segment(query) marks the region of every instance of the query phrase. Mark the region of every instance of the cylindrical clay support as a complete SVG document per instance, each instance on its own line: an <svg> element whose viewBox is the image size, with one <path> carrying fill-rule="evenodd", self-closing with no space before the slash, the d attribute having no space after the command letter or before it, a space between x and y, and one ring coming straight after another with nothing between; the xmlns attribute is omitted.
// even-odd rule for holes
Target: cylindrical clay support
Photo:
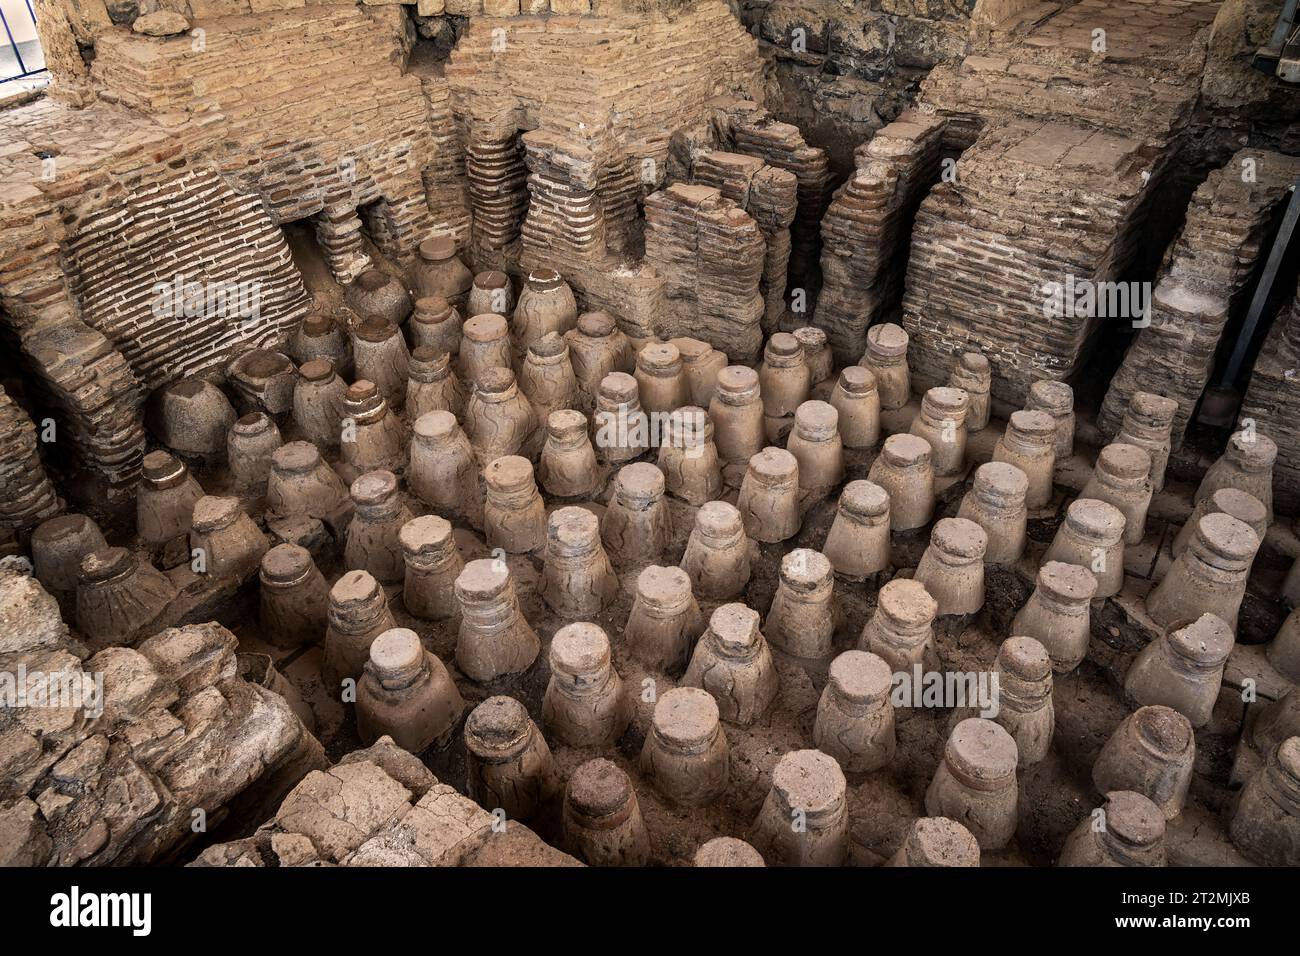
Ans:
<svg viewBox="0 0 1300 956"><path fill-rule="evenodd" d="M1073 389L1064 382L1044 380L1031 384L1025 409L1029 411L1040 411L1051 415L1056 424L1053 445L1056 461L1063 461L1073 455L1075 427L1074 398Z"/></svg>
<svg viewBox="0 0 1300 956"><path fill-rule="evenodd" d="M1052 693L1053 686L1051 658L1039 641L1029 637L1010 637L1000 646L994 667L998 680L998 710L994 719L1017 741L1018 767L1025 768L1042 761L1049 753L1055 725L1055 715Z"/></svg>
<svg viewBox="0 0 1300 956"><path fill-rule="evenodd" d="M839 431L844 448L861 449L874 447L880 439L880 399L874 375L869 369L858 366L849 366L842 371L828 402L839 412Z"/></svg>
<svg viewBox="0 0 1300 956"><path fill-rule="evenodd" d="M531 404L517 386L513 372L508 368L494 368L486 370L478 377L473 394L468 402L465 419L466 431L479 463L484 465L504 455L523 454L532 457L536 456L535 444L540 449L540 441L536 441L537 419Z"/></svg>
<svg viewBox="0 0 1300 956"><path fill-rule="evenodd" d="M650 565L638 575L636 595L623 634L623 640L633 657L651 669L667 672L677 672L686 666L695 643L705 629L703 616L692 592L691 580L687 572L679 568Z"/></svg>
<svg viewBox="0 0 1300 956"><path fill-rule="evenodd" d="M579 410L588 415L592 412L601 381L611 372L628 372L629 345L625 336L618 329L614 318L606 312L587 312L579 317L576 328L564 333L580 396L581 406Z"/></svg>
<svg viewBox="0 0 1300 956"><path fill-rule="evenodd" d="M847 784L839 764L831 757L817 750L798 750L783 755L773 772L772 786L753 826L750 841L771 866L840 866L846 860L848 848Z"/></svg>
<svg viewBox="0 0 1300 956"><path fill-rule="evenodd" d="M1027 512L1025 501L1028 488L1028 479L1018 467L1002 462L990 462L980 466L975 472L972 487L962 499L957 517L974 522L983 529L988 539L984 559L987 564L1006 566L1014 565L1021 557L1027 545Z"/></svg>
<svg viewBox="0 0 1300 956"><path fill-rule="evenodd" d="M750 458L748 469L741 487L737 506L742 515L746 534L755 540L766 543L776 543L792 537L798 532L801 522L799 511L799 467L797 459L789 451L769 446Z"/></svg>
<svg viewBox="0 0 1300 956"><path fill-rule="evenodd" d="M1194 503L1198 503L1221 488L1232 487L1254 496L1266 507L1269 525L1273 520L1273 468L1278 452L1277 445L1267 436L1253 432L1241 431L1232 436L1223 454L1206 473L1194 496Z"/></svg>
<svg viewBox="0 0 1300 956"><path fill-rule="evenodd" d="M978 842L968 829L956 821L943 817L923 817L914 821L902 845L887 864L892 867L978 867L980 863L980 848Z"/></svg>
<svg viewBox="0 0 1300 956"><path fill-rule="evenodd" d="M833 600L833 569L828 559L820 552L801 548L787 553L781 560L777 588L764 623L764 633L771 644L786 653L803 659L822 659L831 653L835 624L835 614Z"/></svg>
<svg viewBox="0 0 1300 956"><path fill-rule="evenodd" d="M484 496L479 484L477 464L468 438L450 411L433 411L420 416L414 423L407 480L410 491L422 501L448 518L461 520L475 528L482 528L484 524Z"/></svg>
<svg viewBox="0 0 1300 956"><path fill-rule="evenodd" d="M472 390L484 372L492 368L509 368L512 363L511 341L506 320L501 316L489 313L473 315L464 322L458 357L460 377Z"/></svg>
<svg viewBox="0 0 1300 956"><path fill-rule="evenodd" d="M958 723L953 729L945 746L943 759L925 795L925 808L928 815L947 817L963 821L984 851L1004 848L1015 832L1018 816L1018 791L1016 773L1018 755L1015 740L996 722L979 718L968 718Z"/></svg>
<svg viewBox="0 0 1300 956"><path fill-rule="evenodd" d="M412 282L417 294L422 296L439 295L451 300L464 299L472 285L473 275L457 256L454 236L448 233L438 233L421 242L417 248L418 258L411 270Z"/></svg>
<svg viewBox="0 0 1300 956"><path fill-rule="evenodd" d="M713 437L713 427L702 408L695 406L684 406L675 412L666 424L657 462L658 469L664 473L666 492L696 507L716 498L722 493L723 479L720 460Z"/></svg>
<svg viewBox="0 0 1300 956"><path fill-rule="evenodd" d="M714 438L720 458L725 465L743 464L765 447L764 416L758 373L746 366L728 366L718 373L716 391L709 405L709 417L714 426Z"/></svg>
<svg viewBox="0 0 1300 956"><path fill-rule="evenodd" d="M641 772L661 796L674 805L689 807L705 806L715 801L726 789L729 777L729 752L715 699L704 690L693 687L679 687L664 693L656 702L650 730L647 734L640 757Z"/></svg>
<svg viewBox="0 0 1300 956"><path fill-rule="evenodd" d="M732 837L717 837L701 845L694 856L694 866L716 868L757 867L766 867L762 857L748 842Z"/></svg>
<svg viewBox="0 0 1300 956"><path fill-rule="evenodd" d="M913 579L894 579L879 589L876 610L863 629L857 646L861 650L868 651L884 659L893 673L904 672L911 674L918 665L925 672L938 670L939 662L933 635L932 625L939 606L923 585Z"/></svg>
<svg viewBox="0 0 1300 956"><path fill-rule="evenodd" d="M1251 862L1271 866L1300 866L1300 737L1291 737L1281 743L1267 755L1264 765L1244 787L1231 821L1229 831L1233 843Z"/></svg>
<svg viewBox="0 0 1300 956"><path fill-rule="evenodd" d="M548 521L546 546L540 592L547 604L556 614L571 620L589 619L596 615L616 597L619 585L601 541L598 518L590 511L579 507L564 507L552 513Z"/></svg>
<svg viewBox="0 0 1300 956"><path fill-rule="evenodd" d="M1171 554L1176 558L1186 550L1201 519L1209 514L1221 513L1230 515L1249 525L1262 543L1268 527L1268 516L1264 505L1252 495L1234 488L1222 488L1198 502L1194 507L1191 515L1181 528L1172 546Z"/></svg>
<svg viewBox="0 0 1300 956"><path fill-rule="evenodd" d="M770 337L765 348L763 361L759 371L760 391L765 415L771 418L780 418L794 414L799 405L807 400L811 386L811 373L804 360L803 347L794 336L788 333L777 332Z"/></svg>
<svg viewBox="0 0 1300 956"><path fill-rule="evenodd" d="M1124 534L1125 518L1119 510L1107 502L1080 497L1070 504L1052 542L1044 556L1043 562L1059 562L1088 568L1098 584L1093 599L1103 599L1119 593L1123 586L1125 551Z"/></svg>
<svg viewBox="0 0 1300 956"><path fill-rule="evenodd" d="M141 545L147 549L159 549L177 539L189 535L194 506L206 493L182 461L163 451L155 451L145 455L136 502L136 531Z"/></svg>
<svg viewBox="0 0 1300 956"><path fill-rule="evenodd" d="M558 497L592 497L599 491L605 480L606 472L598 463L595 450L589 438L587 418L583 413L572 409L553 411L546 421L547 435L538 470L539 480L547 492Z"/></svg>
<svg viewBox="0 0 1300 956"><path fill-rule="evenodd" d="M227 437L227 462L237 487L246 492L265 488L269 474L272 454L282 443L281 434L274 421L263 412L251 412L238 419L232 427Z"/></svg>
<svg viewBox="0 0 1300 956"><path fill-rule="evenodd" d="M991 367L988 358L979 352L972 351L963 353L954 367L948 382L949 387L967 392L969 403L965 425L969 433L975 433L987 427L990 416L990 394L992 378Z"/></svg>
<svg viewBox="0 0 1300 956"><path fill-rule="evenodd" d="M351 476L379 469L400 472L405 467L407 438L405 428L372 381L362 379L355 382L345 391L340 444L343 462L351 469Z"/></svg>
<svg viewBox="0 0 1300 956"><path fill-rule="evenodd" d="M329 524L334 533L341 536L352 516L352 505L347 489L339 475L324 462L317 448L308 442L297 441L286 444L274 453L268 482L267 497L268 513L281 517L305 516L317 519Z"/></svg>
<svg viewBox="0 0 1300 956"><path fill-rule="evenodd" d="M546 740L529 717L526 708L518 701L505 695L485 699L472 710L465 724L464 735L468 757L467 791L470 798L489 811L502 810L507 819L527 822L535 818L560 797L562 783Z"/></svg>
<svg viewBox="0 0 1300 956"><path fill-rule="evenodd" d="M1114 791L1106 794L1106 802L1100 810L1104 822L1100 826L1091 814L1080 823L1063 844L1058 861L1058 867L1162 867L1167 865L1164 843L1165 819L1159 808L1142 794L1131 791Z"/></svg>
<svg viewBox="0 0 1300 956"><path fill-rule="evenodd" d="M469 293L466 305L467 312L472 315L491 313L504 316L509 315L514 306L514 296L509 277L503 272L495 270L481 272L474 277Z"/></svg>
<svg viewBox="0 0 1300 956"><path fill-rule="evenodd" d="M851 649L831 661L827 684L820 698L815 719L813 737L818 749L836 759L846 773L870 773L892 763L896 750L894 711L890 698L892 675L888 664L875 654Z"/></svg>
<svg viewBox="0 0 1300 956"><path fill-rule="evenodd" d="M615 474L614 493L600 522L600 536L612 561L622 567L631 567L653 563L660 558L670 542L672 534L671 518L665 497L665 476L656 466L646 462L636 462L624 466Z"/></svg>
<svg viewBox="0 0 1300 956"><path fill-rule="evenodd" d="M824 496L844 479L844 452L838 432L838 414L834 407L823 401L806 401L799 406L794 415L794 426L787 440L787 450L799 461L799 485L804 495Z"/></svg>
<svg viewBox="0 0 1300 956"><path fill-rule="evenodd" d="M31 546L35 576L47 590L71 592L76 590L80 561L90 553L108 547L101 529L91 518L80 514L63 514L42 522L33 532Z"/></svg>
<svg viewBox="0 0 1300 956"><path fill-rule="evenodd" d="M1141 707L1122 722L1103 747L1093 767L1092 779L1097 790L1103 794L1117 790L1128 790L1144 794L1160 808L1166 819L1172 820L1181 813L1192 777L1195 754L1194 730L1186 717L1170 707L1154 705Z"/></svg>
<svg viewBox="0 0 1300 956"><path fill-rule="evenodd" d="M964 471L967 439L966 419L969 408L969 396L960 388L936 387L928 390L923 397L920 410L909 429L910 433L926 440L931 446L932 466L937 477L956 477Z"/></svg>
<svg viewBox="0 0 1300 956"><path fill-rule="evenodd" d="M893 323L884 323L868 328L866 349L859 364L872 372L877 382L882 410L893 411L906 405L911 396L910 372L907 364L908 334L903 328Z"/></svg>
<svg viewBox="0 0 1300 956"><path fill-rule="evenodd" d="M77 630L92 642L100 646L130 644L143 633L153 633L157 622L178 594L169 578L134 552L121 547L107 547L90 553L83 558L79 570L75 617Z"/></svg>
<svg viewBox="0 0 1300 956"><path fill-rule="evenodd" d="M419 346L412 354L410 365L410 377L407 384L406 413L412 421L431 411L448 411L458 416L463 414L467 397L459 381L452 372L450 354L445 351L435 351L426 346Z"/></svg>
<svg viewBox="0 0 1300 956"><path fill-rule="evenodd" d="M941 615L973 614L984 605L984 559L988 537L977 523L961 518L945 518L936 523L932 531L931 540L916 569L915 580L924 585L936 602Z"/></svg>
<svg viewBox="0 0 1300 956"><path fill-rule="evenodd" d="M695 525L689 537L680 566L690 577L693 590L699 598L713 600L728 600L740 597L751 576L751 541L745 533L742 514L736 507L723 501L711 501L700 507L696 514Z"/></svg>
<svg viewBox="0 0 1300 956"><path fill-rule="evenodd" d="M1147 613L1158 624L1166 626L1207 613L1220 617L1235 631L1241 603L1244 597L1250 569L1260 542L1249 526L1232 516L1220 513L1207 515L1200 520L1186 550L1175 559L1163 578L1149 594L1146 600Z"/></svg>
<svg viewBox="0 0 1300 956"><path fill-rule="evenodd" d="M462 320L460 314L444 296L428 296L419 298L414 302L414 311L407 325L417 351L424 348L454 356L459 354L462 338Z"/></svg>
<svg viewBox="0 0 1300 956"><path fill-rule="evenodd" d="M479 559L467 563L454 585L462 616L456 648L457 666L472 680L485 683L507 675L521 673L531 666L540 649L540 641L520 609L512 578L505 563L489 559Z"/></svg>
<svg viewBox="0 0 1300 956"><path fill-rule="evenodd" d="M231 497L205 496L195 506L190 537L190 552L192 556L202 555L205 563L204 572L213 577L243 581L256 572L263 556L269 550L266 537L242 507L239 499Z"/></svg>
<svg viewBox="0 0 1300 956"><path fill-rule="evenodd" d="M352 340L356 379L371 381L391 408L400 409L405 400L410 358L406 343L397 324L384 317L371 315L354 326Z"/></svg>
<svg viewBox="0 0 1300 956"><path fill-rule="evenodd" d="M727 356L702 340L686 337L670 339L670 343L678 349L688 385L689 404L703 408L708 407L716 391L717 374L727 365Z"/></svg>
<svg viewBox="0 0 1300 956"><path fill-rule="evenodd" d="M347 568L367 570L384 585L402 581L405 573L405 564L398 538L399 531L413 516L402 500L396 477L389 471L374 471L361 476L352 484L350 492L356 513L348 528L344 558Z"/></svg>
<svg viewBox="0 0 1300 956"><path fill-rule="evenodd" d="M597 758L580 765L567 782L563 808L563 827L566 845L590 866L645 866L650 858L650 843L633 786L627 775L611 761L604 758Z"/></svg>
<svg viewBox="0 0 1300 956"><path fill-rule="evenodd" d="M531 462L520 456L510 455L498 458L490 463L484 471L486 494L483 525L488 546L512 554L537 553L545 547L546 531L546 516L545 505L536 487Z"/></svg>
<svg viewBox="0 0 1300 956"><path fill-rule="evenodd" d="M1124 543L1132 545L1140 544L1145 534L1146 518L1152 496L1150 455L1143 449L1135 445L1113 443L1102 449L1091 477L1081 493L1081 498L1107 501L1125 515Z"/></svg>
<svg viewBox="0 0 1300 956"><path fill-rule="evenodd" d="M1019 468L1027 477L1026 506L1030 511L1043 509L1051 502L1054 490L1053 481L1055 458L1054 444L1057 431L1057 421L1045 412L1021 410L1012 414L1005 432L995 445L992 460L1005 462Z"/></svg>
<svg viewBox="0 0 1300 956"><path fill-rule="evenodd" d="M611 372L600 383L594 416L596 449L601 460L611 465L619 465L640 456L648 449L648 429L647 420L640 403L638 385L633 377L623 372Z"/></svg>
<svg viewBox="0 0 1300 956"><path fill-rule="evenodd" d="M635 376L643 409L650 413L668 413L690 402L689 384L684 373L680 354L675 346L670 343L653 343L642 348L638 354Z"/></svg>
<svg viewBox="0 0 1300 956"><path fill-rule="evenodd" d="M1156 638L1141 651L1130 667L1124 681L1125 695L1138 706L1163 704L1184 715L1194 727L1202 727L1209 722L1219 695L1224 667L1234 643L1233 633L1223 620L1211 614L1204 614L1190 623Z"/></svg>
<svg viewBox="0 0 1300 956"><path fill-rule="evenodd" d="M835 517L829 530L822 552L831 563L836 573L850 580L862 580L889 567L891 554L889 496L883 488L867 480L856 480L848 483L841 492Z"/></svg>
<svg viewBox="0 0 1300 956"><path fill-rule="evenodd" d="M1086 568L1056 562L1047 562L1040 568L1033 593L1014 618L1011 629L1013 634L1033 637L1045 647L1052 660L1053 670L1059 674L1074 670L1086 657L1090 636L1090 603L1096 591L1096 580Z"/></svg>
<svg viewBox="0 0 1300 956"><path fill-rule="evenodd" d="M370 745L385 734L406 751L417 754L432 746L445 744L455 731L465 707L463 700L441 660L423 648L416 632L403 628L393 628L379 635L370 646L369 655L357 692L357 727L363 743Z"/></svg>
<svg viewBox="0 0 1300 956"><path fill-rule="evenodd" d="M439 516L425 515L406 522L399 531L398 539L405 565L403 602L408 612L421 619L442 620L454 618L459 612L453 585L465 566L455 542L451 524Z"/></svg>
<svg viewBox="0 0 1300 956"><path fill-rule="evenodd" d="M299 377L295 385L293 401L293 419L302 437L322 449L336 448L341 440L341 425L343 417L343 405L348 386L336 373L334 365L327 359L320 358L306 362L299 369Z"/></svg>
<svg viewBox="0 0 1300 956"><path fill-rule="evenodd" d="M578 389L571 365L567 346L562 338L554 333L550 333L529 347L519 372L518 386L533 408L536 419L544 426L552 412L574 407L578 401Z"/></svg>
<svg viewBox="0 0 1300 956"><path fill-rule="evenodd" d="M908 434L896 434L886 439L880 453L873 463L868 474L868 480L884 488L890 498L890 522L892 531L910 531L927 525L933 516L935 501L934 474L929 443L917 436Z"/></svg>
<svg viewBox="0 0 1300 956"><path fill-rule="evenodd" d="M354 570L345 574L331 587L321 673L327 695L341 694L342 681L359 679L369 657L370 645L381 633L396 626L382 587L368 571Z"/></svg>
<svg viewBox="0 0 1300 956"><path fill-rule="evenodd" d="M758 614L743 604L735 603L721 606L711 616L708 629L698 643L681 682L681 686L700 687L712 694L717 701L722 720L747 727L767 713L774 703L779 689L779 680L766 640L760 631Z"/></svg>
<svg viewBox="0 0 1300 956"><path fill-rule="evenodd" d="M613 667L609 639L603 629L592 623L573 623L562 628L554 635L549 654L551 676L543 698L542 714L544 724L553 738L570 747L608 748L624 734L632 715L630 699L624 693L623 682Z"/></svg>
<svg viewBox="0 0 1300 956"><path fill-rule="evenodd" d="M1139 391L1133 395L1118 432L1113 440L1117 443L1130 444L1143 448L1150 455L1151 465L1149 476L1154 494L1160 492L1164 486L1166 469L1171 449L1171 432L1178 405L1174 400L1149 392Z"/></svg>

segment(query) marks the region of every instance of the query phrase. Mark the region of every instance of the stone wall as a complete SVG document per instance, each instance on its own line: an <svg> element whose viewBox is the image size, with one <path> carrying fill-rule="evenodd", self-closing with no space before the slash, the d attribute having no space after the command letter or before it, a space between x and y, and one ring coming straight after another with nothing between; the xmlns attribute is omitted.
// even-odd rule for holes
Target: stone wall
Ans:
<svg viewBox="0 0 1300 956"><path fill-rule="evenodd" d="M135 647L108 647L92 655L63 625L58 604L31 576L0 569L0 673L24 675L30 687L40 686L37 675L70 680L100 675L103 707L34 705L0 708L0 865L117 865L167 862L199 835L216 829L236 805L239 817L259 817L308 772L324 764L323 751L282 697L238 677L234 636L216 623L165 630Z"/></svg>
<svg viewBox="0 0 1300 956"><path fill-rule="evenodd" d="M895 119L911 102L916 83L936 64L960 60L968 46L972 0L739 0L739 15L775 62L775 80L769 104L780 119L800 125L812 144L828 149L837 174L846 175L853 169L853 150L876 130Z"/></svg>
<svg viewBox="0 0 1300 956"><path fill-rule="evenodd" d="M938 176L944 119L935 115L910 111L883 129L857 151L857 170L837 192L822 222L822 286L813 323L824 329L839 362L854 364L865 350L866 330L896 305L902 291L903 264L906 259L911 222L918 204Z"/></svg>
<svg viewBox="0 0 1300 956"><path fill-rule="evenodd" d="M307 300L280 227L297 219L311 222L335 277L348 281L371 264L366 241L393 258L405 259L432 230L468 235L462 156L452 121L449 88L442 77L407 73L408 23L399 6L316 5L250 12L236 4L192 5L182 12L199 17L188 32L166 37L142 35L114 22L101 2L67 0L76 41L95 54L89 71L56 60L53 96L0 113L0 137L9 147L0 158L0 318L16 340L34 381L33 398L56 419L75 450L71 457L109 485L110 497L127 497L145 448L139 412L145 391L194 372L217 372L240 350L282 341L305 313ZM159 285L180 280L218 289L230 283L258 283L257 315L223 311L177 316L156 311Z"/></svg>
<svg viewBox="0 0 1300 956"><path fill-rule="evenodd" d="M1300 176L1300 158L1257 150L1241 150L1226 166L1214 171L1196 191L1187 210L1183 228L1168 250L1154 291L1150 326L1139 330L1107 392L1097 423L1103 434L1110 435L1117 431L1133 393L1146 390L1178 401L1172 432L1174 447L1179 447L1213 368L1224 328L1233 316L1244 314L1251 280L1274 235L1279 208L1290 198L1290 188Z"/></svg>
<svg viewBox="0 0 1300 956"><path fill-rule="evenodd" d="M580 866L576 859L546 844L524 825L513 820L498 828L494 816L435 777L420 760L383 737L371 747L350 753L332 767L310 773L285 799L274 816L251 837L210 847L193 860L192 866L317 866L324 865L430 867L463 866Z"/></svg>
<svg viewBox="0 0 1300 956"><path fill-rule="evenodd" d="M1273 471L1274 506L1280 512L1286 514L1300 513L1300 376L1295 375L1300 363L1300 287L1296 297L1275 319L1255 362L1237 422L1253 420L1259 433L1266 435L1276 443L1278 452Z"/></svg>

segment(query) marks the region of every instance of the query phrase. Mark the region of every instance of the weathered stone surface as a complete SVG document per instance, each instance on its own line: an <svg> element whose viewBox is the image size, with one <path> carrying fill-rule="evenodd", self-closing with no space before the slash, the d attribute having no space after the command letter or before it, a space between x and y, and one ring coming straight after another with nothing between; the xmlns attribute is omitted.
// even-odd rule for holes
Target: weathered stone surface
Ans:
<svg viewBox="0 0 1300 956"><path fill-rule="evenodd" d="M70 639L67 625L62 620L58 603L40 584L34 577L14 570L0 570L0 655L15 654L39 648L52 648L65 646Z"/></svg>
<svg viewBox="0 0 1300 956"><path fill-rule="evenodd" d="M908 111L856 151L857 169L836 194L822 222L822 259L823 285L813 322L825 331L838 360L844 364L856 364L865 350L867 329L895 305L901 293L900 257L907 253L902 246L917 205L939 172L939 152L945 120L934 115Z"/></svg>
<svg viewBox="0 0 1300 956"><path fill-rule="evenodd" d="M189 30L189 22L181 14L167 10L157 10L139 17L133 22L132 27L133 32L153 37L167 37L181 34Z"/></svg>
<svg viewBox="0 0 1300 956"><path fill-rule="evenodd" d="M1226 322L1244 311L1250 279L1266 247L1278 206L1289 198L1289 189L1300 176L1300 158L1259 150L1241 150L1197 188L1189 205L1181 232L1167 253L1153 296L1150 327L1139 330L1107 392L1097 424L1105 436L1115 435L1133 394L1146 390L1178 401L1172 432L1174 447L1180 447L1194 409L1207 385Z"/></svg>
<svg viewBox="0 0 1300 956"><path fill-rule="evenodd" d="M764 238L753 218L712 187L676 184L646 199L646 259L664 279L669 314L661 332L667 336L691 335L709 343L735 361L753 361L762 343L763 301L759 287L765 253Z"/></svg>
<svg viewBox="0 0 1300 956"><path fill-rule="evenodd" d="M504 830L494 827L494 817L471 800L434 778L417 759L395 747L386 736L370 748L350 753L328 771L309 774L285 800L274 817L251 838L207 848L191 866L265 866L272 855L288 865L312 865L323 859L351 866L580 866L573 858L547 845L525 826L509 820ZM409 790L397 778L415 785Z"/></svg>
<svg viewBox="0 0 1300 956"><path fill-rule="evenodd" d="M43 706L32 700L0 710L0 802L0 843L12 862L97 865L162 862L195 837L195 811L214 817L229 805L250 807L258 799L278 800L305 772L324 763L320 747L281 697L235 677L235 640L216 624L173 629L151 637L138 649L110 646L83 662L85 651L69 638L54 602L29 578L5 571L0 574L0 607L24 609L13 618L20 634L35 635L40 642L0 650L0 671L11 673L25 667L30 687L33 676L60 675L60 680L83 679L82 697L55 700L60 706ZM103 701L95 700L91 687L102 680ZM25 812L28 803L40 810L35 819Z"/></svg>
<svg viewBox="0 0 1300 956"><path fill-rule="evenodd" d="M372 763L358 762L311 773L285 798L273 826L283 831L305 835L322 855L339 862L362 844L370 833L405 816L411 807L410 792Z"/></svg>

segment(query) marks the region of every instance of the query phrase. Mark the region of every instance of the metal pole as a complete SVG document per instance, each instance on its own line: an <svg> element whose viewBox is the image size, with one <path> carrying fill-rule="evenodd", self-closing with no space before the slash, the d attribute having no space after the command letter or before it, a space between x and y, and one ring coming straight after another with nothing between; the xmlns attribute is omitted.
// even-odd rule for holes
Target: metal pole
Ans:
<svg viewBox="0 0 1300 956"><path fill-rule="evenodd" d="M3 25L8 38L9 43L17 60L20 72L19 75L24 76L28 73L17 43L2 8L0 8L0 21Z"/></svg>
<svg viewBox="0 0 1300 956"><path fill-rule="evenodd" d="M1231 388L1239 373L1268 299L1275 279L1300 216L1300 180L1291 186L1291 198L1281 226L1272 246L1264 271L1256 288L1243 326L1221 381L1222 387Z"/></svg>

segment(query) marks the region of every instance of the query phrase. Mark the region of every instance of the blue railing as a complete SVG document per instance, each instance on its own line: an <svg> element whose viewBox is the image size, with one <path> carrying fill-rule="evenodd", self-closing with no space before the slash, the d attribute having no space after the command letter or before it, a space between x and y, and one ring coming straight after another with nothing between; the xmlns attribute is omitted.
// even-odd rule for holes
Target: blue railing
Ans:
<svg viewBox="0 0 1300 956"><path fill-rule="evenodd" d="M34 30L36 19L30 0L23 0L18 15L21 21L13 24L5 11L5 0L0 0L0 21L5 33L0 39L0 83L36 76L46 72L44 56ZM15 29L22 35L32 34L32 38L20 41L15 37Z"/></svg>

